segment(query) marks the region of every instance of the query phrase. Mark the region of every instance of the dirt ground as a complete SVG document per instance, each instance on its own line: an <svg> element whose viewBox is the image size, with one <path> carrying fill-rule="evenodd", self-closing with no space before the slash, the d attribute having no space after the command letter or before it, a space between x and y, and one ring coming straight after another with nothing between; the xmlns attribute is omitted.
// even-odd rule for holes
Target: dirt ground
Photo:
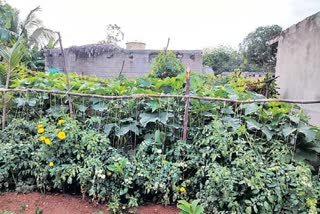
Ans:
<svg viewBox="0 0 320 214"><path fill-rule="evenodd" d="M0 214L4 211L9 211L14 212L18 214L35 214L35 211L38 207L42 212L44 214L92 214L101 210L104 214L108 213L105 205L95 205L87 201L83 201L79 196L66 195L62 194L50 194L32 193L24 194L10 193L6 193L0 196ZM143 206L138 208L136 214L175 214L180 213L178 209L174 207L150 204L150 205Z"/></svg>

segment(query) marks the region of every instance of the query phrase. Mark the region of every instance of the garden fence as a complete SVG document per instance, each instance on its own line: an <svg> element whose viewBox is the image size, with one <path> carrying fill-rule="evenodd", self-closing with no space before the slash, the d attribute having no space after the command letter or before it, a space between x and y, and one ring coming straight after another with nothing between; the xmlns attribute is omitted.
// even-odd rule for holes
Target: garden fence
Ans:
<svg viewBox="0 0 320 214"><path fill-rule="evenodd" d="M117 96L112 96L93 94L76 93L70 91L70 81L67 74L67 79L69 91L47 90L31 88L18 88L12 89L8 88L1 88L0 91L3 95L2 127L5 128L6 120L6 111L7 105L6 94L10 92L21 93L38 93L50 95L62 95L67 96L70 117L74 119L74 109L71 97L94 98L105 100L120 100L133 99L156 98L174 98L183 99L185 104L184 107L182 139L186 141L187 137L189 108L190 99L202 100L202 101L225 102L239 104L259 103L278 102L300 104L316 104L320 103L320 100L303 100L281 99L253 99L245 100L222 98L206 97L190 95L190 69L187 69L186 82L186 86L185 84L186 91L184 95L160 94L137 94Z"/></svg>

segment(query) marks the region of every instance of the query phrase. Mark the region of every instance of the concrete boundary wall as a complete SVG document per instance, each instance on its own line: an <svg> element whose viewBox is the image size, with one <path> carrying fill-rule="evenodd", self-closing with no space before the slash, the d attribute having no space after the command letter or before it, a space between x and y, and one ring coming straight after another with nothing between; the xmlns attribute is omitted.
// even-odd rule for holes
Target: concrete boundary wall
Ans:
<svg viewBox="0 0 320 214"><path fill-rule="evenodd" d="M277 82L280 89L279 91L282 98L288 99L311 100L320 100L320 12L315 14L292 26L281 33L277 39L278 45L277 59L276 72L276 76L279 76ZM320 125L320 104L316 104L314 105L304 105L303 107L310 115L314 124Z"/></svg>
<svg viewBox="0 0 320 214"><path fill-rule="evenodd" d="M113 78L118 76L123 65L122 74L129 78L133 78L143 76L147 74L151 71L151 64L154 58L161 50L129 50L110 45L100 44L95 45L77 46L65 49L66 63L67 71L81 74L107 78ZM177 56L186 67L190 67L192 71L200 73L202 72L202 50L174 50ZM59 49L52 49L45 52L45 59L46 71L50 68L56 68L62 70L63 64L62 57Z"/></svg>

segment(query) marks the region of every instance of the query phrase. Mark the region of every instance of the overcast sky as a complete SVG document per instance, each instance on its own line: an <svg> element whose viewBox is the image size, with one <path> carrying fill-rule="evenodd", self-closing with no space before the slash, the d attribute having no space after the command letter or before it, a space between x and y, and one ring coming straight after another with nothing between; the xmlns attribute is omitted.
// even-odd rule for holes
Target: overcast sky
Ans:
<svg viewBox="0 0 320 214"><path fill-rule="evenodd" d="M40 4L42 11L39 16L47 27L62 33L64 46L79 45L95 43L106 38L106 25L111 24L118 24L125 34L125 41L120 45L124 47L124 42L136 40L145 42L148 49L162 49L166 44L167 38L171 37L170 49L202 49L206 47L212 47L221 44L237 47L247 34L259 26L277 24L286 28L315 13L320 11L320 0L7 0L8 3L20 10L22 18L31 10Z"/></svg>

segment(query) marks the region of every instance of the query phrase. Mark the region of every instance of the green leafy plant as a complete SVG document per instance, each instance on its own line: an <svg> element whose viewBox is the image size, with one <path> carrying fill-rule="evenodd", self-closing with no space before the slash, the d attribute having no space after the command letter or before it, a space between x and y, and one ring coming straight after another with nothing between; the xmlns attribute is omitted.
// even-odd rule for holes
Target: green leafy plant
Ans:
<svg viewBox="0 0 320 214"><path fill-rule="evenodd" d="M177 59L175 54L171 51L163 52L162 50L154 59L152 65L152 69L151 76L154 75L154 76L162 79L168 77L172 77L176 76L181 73L183 73L185 69L181 62Z"/></svg>
<svg viewBox="0 0 320 214"><path fill-rule="evenodd" d="M203 214L204 212L204 208L199 204L198 204L200 200L195 200L190 203L184 200L179 200L178 203L177 207L182 210L181 211L179 214Z"/></svg>

